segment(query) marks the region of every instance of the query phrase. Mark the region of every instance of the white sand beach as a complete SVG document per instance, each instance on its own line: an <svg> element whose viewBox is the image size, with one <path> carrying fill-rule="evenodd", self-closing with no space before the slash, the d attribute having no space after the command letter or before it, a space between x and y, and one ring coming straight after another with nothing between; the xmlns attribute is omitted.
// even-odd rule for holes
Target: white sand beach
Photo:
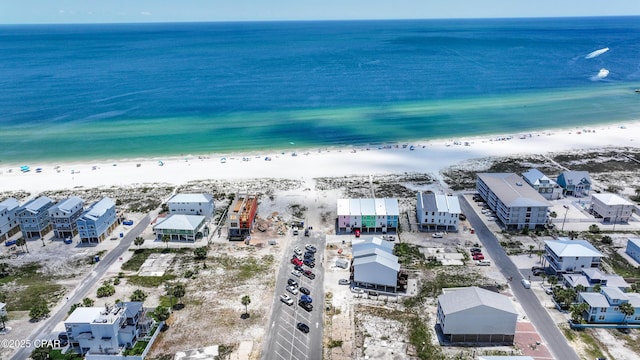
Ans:
<svg viewBox="0 0 640 360"><path fill-rule="evenodd" d="M174 158L124 159L105 162L28 164L31 170L25 173L20 170L21 164L1 164L0 169L0 181L3 191L27 191L33 194L47 190L69 189L77 187L90 188L106 186L122 186L147 183L164 183L178 185L191 181L207 179L298 178L330 177L369 174L373 175L412 172L438 174L441 169L469 159L522 154L542 154L567 151L574 149L598 149L608 147L638 147L640 132L640 121L592 126L585 128L559 129L529 133L505 134L472 138L414 142L381 146L308 150L302 149L294 156L292 151L244 154L213 154L205 156L189 155ZM224 156L227 162L220 162Z"/></svg>

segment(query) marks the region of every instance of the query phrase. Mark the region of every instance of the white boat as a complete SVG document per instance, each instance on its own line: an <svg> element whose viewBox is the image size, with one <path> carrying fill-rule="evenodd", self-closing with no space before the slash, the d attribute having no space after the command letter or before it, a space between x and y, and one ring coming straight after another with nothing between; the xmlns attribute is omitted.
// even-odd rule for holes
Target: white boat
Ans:
<svg viewBox="0 0 640 360"><path fill-rule="evenodd" d="M609 74L609 70L605 69L606 68L601 68L598 74L597 75L598 78L604 78L608 76Z"/></svg>

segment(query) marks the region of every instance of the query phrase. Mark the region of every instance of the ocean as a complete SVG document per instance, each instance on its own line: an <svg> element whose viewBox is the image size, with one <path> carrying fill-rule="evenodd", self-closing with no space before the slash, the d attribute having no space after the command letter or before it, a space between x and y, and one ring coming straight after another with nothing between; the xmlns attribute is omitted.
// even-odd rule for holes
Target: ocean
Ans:
<svg viewBox="0 0 640 360"><path fill-rule="evenodd" d="M488 134L513 134L560 127L582 127L640 119L640 68L640 17L589 18L282 22L48 25L0 25L0 164L198 155L325 148L341 146L364 146L443 138L449 139Z"/></svg>

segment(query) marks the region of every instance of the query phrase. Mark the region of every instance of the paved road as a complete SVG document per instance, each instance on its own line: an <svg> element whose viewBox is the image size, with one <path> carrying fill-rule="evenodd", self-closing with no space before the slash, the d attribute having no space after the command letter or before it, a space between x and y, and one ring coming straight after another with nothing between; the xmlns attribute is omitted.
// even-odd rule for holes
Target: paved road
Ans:
<svg viewBox="0 0 640 360"><path fill-rule="evenodd" d="M323 290L324 276L323 262L325 237L321 232L311 232L310 237L304 237L302 230L297 239L291 242L285 251L283 257L283 262L277 277L273 306L262 355L262 360L296 360L309 359L318 360L322 359L323 322L322 321L324 292ZM298 278L291 274L293 266L290 262L295 247L299 247L303 251L306 243L313 244L317 247L315 266L312 270L316 277L313 281L303 276ZM313 305L313 309L310 313L298 306L297 301L301 294L295 296L286 291L287 282L289 278L293 278L303 287L310 289ZM294 305L288 306L280 301L280 294L287 294L295 300ZM306 335L296 328L297 322L303 322L309 326L310 332ZM302 268L308 269L307 265Z"/></svg>
<svg viewBox="0 0 640 360"><path fill-rule="evenodd" d="M570 360L579 360L579 358L573 349L569 345L560 331L532 290L524 288L519 281L524 277L502 248L494 234L487 227L463 196L459 196L462 212L466 215L470 225L474 228L486 251L491 257L496 265L505 277L511 276L513 280L511 286L514 295L521 305L548 347L555 359Z"/></svg>
<svg viewBox="0 0 640 360"><path fill-rule="evenodd" d="M96 265L91 273L88 274L69 296L67 302L41 324L38 329L34 330L28 338L32 343L37 339L52 339L54 329L58 323L65 319L72 304L81 302L83 298L88 296L87 292L94 286L96 281L99 281L112 264L129 248L134 239L142 233L150 223L150 219L148 215L143 218L122 238L117 246L106 254ZM14 360L21 360L28 359L34 348L22 348L15 352L11 359Z"/></svg>

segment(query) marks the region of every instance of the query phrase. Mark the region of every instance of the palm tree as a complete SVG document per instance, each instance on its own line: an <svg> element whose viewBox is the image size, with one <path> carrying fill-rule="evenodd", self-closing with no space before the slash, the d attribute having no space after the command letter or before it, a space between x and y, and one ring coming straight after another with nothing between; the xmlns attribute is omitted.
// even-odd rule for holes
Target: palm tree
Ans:
<svg viewBox="0 0 640 360"><path fill-rule="evenodd" d="M134 239L134 246L135 244L138 248L139 249L142 244L143 246L145 239L139 236Z"/></svg>
<svg viewBox="0 0 640 360"><path fill-rule="evenodd" d="M529 257L531 257L534 249L535 249L535 245L529 245Z"/></svg>
<svg viewBox="0 0 640 360"><path fill-rule="evenodd" d="M598 293L602 292L601 291L601 284L595 284L593 288L593 292Z"/></svg>
<svg viewBox="0 0 640 360"><path fill-rule="evenodd" d="M165 242L167 247L168 250L168 245L171 239L169 235L166 234L162 236L162 242Z"/></svg>
<svg viewBox="0 0 640 360"><path fill-rule="evenodd" d="M575 286L575 291L578 293L584 292L586 289L584 285L579 284Z"/></svg>
<svg viewBox="0 0 640 360"><path fill-rule="evenodd" d="M248 315L248 306L251 302L249 295L244 295L241 300L242 305L246 306L245 307L245 315L249 316Z"/></svg>
<svg viewBox="0 0 640 360"><path fill-rule="evenodd" d="M179 299L177 300L180 302L183 297L185 296L186 292L185 288L183 284L178 284L172 288L172 295Z"/></svg>
<svg viewBox="0 0 640 360"><path fill-rule="evenodd" d="M26 252L29 253L29 250L27 246L27 243L24 237L22 237L16 240L16 245L20 246L23 248L23 252L26 247Z"/></svg>
<svg viewBox="0 0 640 360"><path fill-rule="evenodd" d="M170 312L168 308L167 307L159 306L155 309L154 313L158 321L166 321L170 316Z"/></svg>
<svg viewBox="0 0 640 360"><path fill-rule="evenodd" d="M553 286L557 284L558 282L558 277L555 275L550 275L548 278L549 283Z"/></svg>
<svg viewBox="0 0 640 360"><path fill-rule="evenodd" d="M627 302L626 303L622 303L619 307L620 313L621 311L624 315L624 323L626 324L628 321L628 317L633 316L635 312L635 309L631 303Z"/></svg>
<svg viewBox="0 0 640 360"><path fill-rule="evenodd" d="M32 352L30 356L32 360L45 360L50 359L50 353L52 349L51 345L47 346L43 344L42 346L38 347L35 348Z"/></svg>
<svg viewBox="0 0 640 360"><path fill-rule="evenodd" d="M582 323L584 319L583 314L584 312L588 311L589 307L588 304L584 303L579 303L581 304L574 304L570 306L571 319L573 323Z"/></svg>
<svg viewBox="0 0 640 360"><path fill-rule="evenodd" d="M553 212L550 212L549 217L552 219L558 218L557 217L557 213L555 211L551 211ZM552 220L550 222L552 225L553 221L554 220Z"/></svg>

